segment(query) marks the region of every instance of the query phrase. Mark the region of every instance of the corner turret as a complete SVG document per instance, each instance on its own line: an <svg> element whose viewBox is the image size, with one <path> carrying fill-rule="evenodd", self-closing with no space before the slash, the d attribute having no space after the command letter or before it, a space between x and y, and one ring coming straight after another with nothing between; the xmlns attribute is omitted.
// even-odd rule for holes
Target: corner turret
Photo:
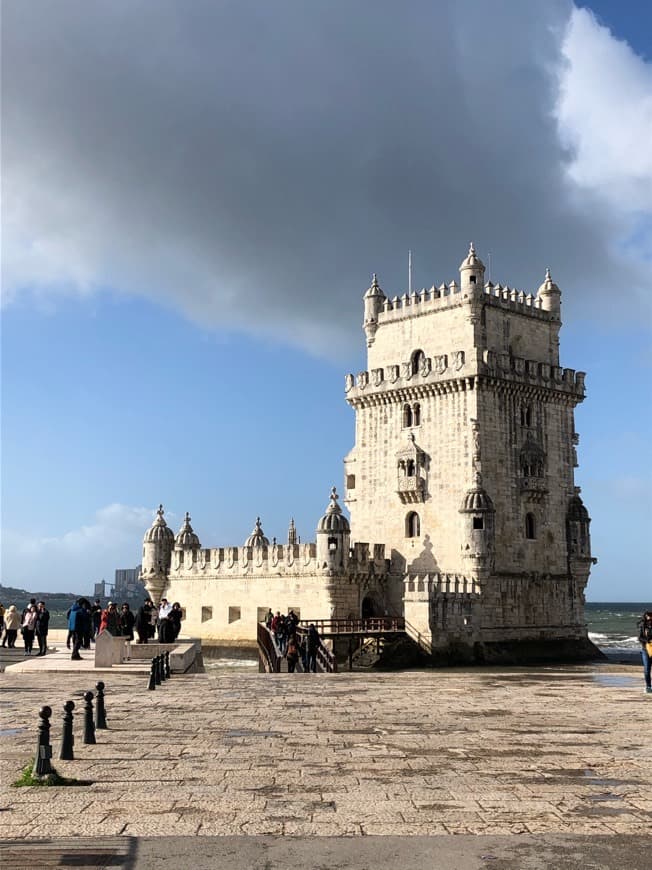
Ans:
<svg viewBox="0 0 652 870"><path fill-rule="evenodd" d="M560 289L552 280L549 268L547 268L544 281L538 289L536 298L540 299L542 309L549 312L558 320L560 319L561 297L561 293Z"/></svg>
<svg viewBox="0 0 652 870"><path fill-rule="evenodd" d="M371 285L366 292L364 298L364 321L363 326L367 339L367 346L372 346L378 325L378 315L382 310L386 297L379 285L375 272L372 277L372 281Z"/></svg>
<svg viewBox="0 0 652 870"><path fill-rule="evenodd" d="M270 546L269 539L264 534L261 523L260 517L257 517L254 529L250 535L246 540L244 544L245 547L256 548L266 548Z"/></svg>
<svg viewBox="0 0 652 870"><path fill-rule="evenodd" d="M175 539L175 550L199 549L201 545L198 537L194 532L190 523L190 516L188 512L186 512L184 522Z"/></svg>
<svg viewBox="0 0 652 870"><path fill-rule="evenodd" d="M168 527L164 517L164 511L162 504L158 507L156 519L145 534L143 541L143 559L140 577L154 602L158 603L167 585L171 562L171 556L175 541L174 532Z"/></svg>
<svg viewBox="0 0 652 870"><path fill-rule="evenodd" d="M482 475L476 471L474 486L466 492L459 511L462 516L463 527L462 532L462 557L470 563L471 572L476 578L480 579L493 571L495 554L495 509L492 501L482 484Z"/></svg>
<svg viewBox="0 0 652 870"><path fill-rule="evenodd" d="M344 569L348 566L350 545L350 526L338 503L339 497L334 486L331 491L330 500L325 513L319 521L317 528L317 561L320 567L336 572Z"/></svg>
<svg viewBox="0 0 652 870"><path fill-rule="evenodd" d="M460 265L460 289L463 294L468 295L482 294L484 291L484 281L485 267L483 263L476 254L473 242L471 242L467 256Z"/></svg>

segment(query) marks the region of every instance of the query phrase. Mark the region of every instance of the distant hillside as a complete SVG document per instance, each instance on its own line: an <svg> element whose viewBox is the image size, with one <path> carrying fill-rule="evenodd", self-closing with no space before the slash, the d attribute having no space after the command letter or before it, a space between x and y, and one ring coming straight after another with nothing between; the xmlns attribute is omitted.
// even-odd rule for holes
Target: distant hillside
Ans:
<svg viewBox="0 0 652 870"><path fill-rule="evenodd" d="M29 601L33 597L39 600L43 600L50 611L67 611L71 606L80 596L79 594L58 592L54 593L48 592L33 592L4 586L0 584L0 602L6 607L14 603L20 611Z"/></svg>

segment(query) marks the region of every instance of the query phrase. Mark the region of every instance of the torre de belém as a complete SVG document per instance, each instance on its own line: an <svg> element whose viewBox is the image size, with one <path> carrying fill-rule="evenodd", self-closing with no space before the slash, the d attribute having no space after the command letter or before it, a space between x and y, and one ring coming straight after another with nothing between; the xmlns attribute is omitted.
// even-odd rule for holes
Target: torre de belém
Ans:
<svg viewBox="0 0 652 870"><path fill-rule="evenodd" d="M588 513L574 484L578 439L574 424L574 407L584 399L584 373L559 366L560 290L548 273L535 295L485 281L485 268L472 246L460 266L460 280L389 299L375 277L364 297L364 328L368 352L368 370L345 377L346 400L356 413L355 445L344 461L346 519L335 490L316 530L316 542L299 544L293 522L286 543L268 542L259 522L243 546L202 548L188 516L176 536L167 525L161 508L145 536L141 577L152 597L180 601L185 607L184 633L215 643L256 643L256 625L269 610L295 610L303 620L383 615L400 615L431 644L434 662L581 659L597 654L587 637L584 615L584 593L592 563Z"/></svg>

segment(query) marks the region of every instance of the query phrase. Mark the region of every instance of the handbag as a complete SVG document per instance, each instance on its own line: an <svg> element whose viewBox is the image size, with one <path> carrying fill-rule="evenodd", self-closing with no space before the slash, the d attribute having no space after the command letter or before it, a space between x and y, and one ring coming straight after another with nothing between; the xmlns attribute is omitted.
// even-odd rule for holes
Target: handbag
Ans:
<svg viewBox="0 0 652 870"><path fill-rule="evenodd" d="M652 642L646 642L645 646L648 656L652 657Z"/></svg>

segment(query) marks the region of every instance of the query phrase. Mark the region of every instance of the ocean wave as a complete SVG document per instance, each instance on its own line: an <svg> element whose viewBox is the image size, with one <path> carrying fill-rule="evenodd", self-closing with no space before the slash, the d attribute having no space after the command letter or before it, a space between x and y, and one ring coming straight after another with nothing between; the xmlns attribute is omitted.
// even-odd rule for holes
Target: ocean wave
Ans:
<svg viewBox="0 0 652 870"><path fill-rule="evenodd" d="M637 636L632 636L612 634L608 635L590 632L588 634L590 640L600 648L619 648L631 650L637 650L640 646Z"/></svg>

